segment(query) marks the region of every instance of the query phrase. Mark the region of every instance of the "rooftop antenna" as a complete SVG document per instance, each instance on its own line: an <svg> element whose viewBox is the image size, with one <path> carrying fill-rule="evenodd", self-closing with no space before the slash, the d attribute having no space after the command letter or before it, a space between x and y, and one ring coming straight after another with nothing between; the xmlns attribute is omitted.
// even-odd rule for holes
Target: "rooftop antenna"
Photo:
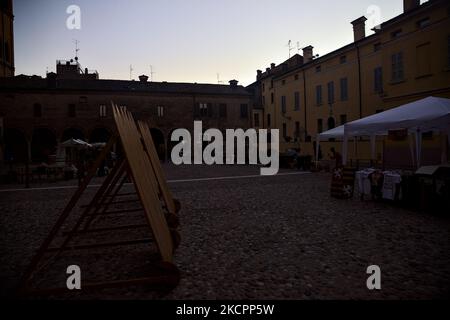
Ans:
<svg viewBox="0 0 450 320"><path fill-rule="evenodd" d="M79 40L75 39L73 39L73 41L75 45L75 60L78 61L78 53L80 50L78 46L80 42Z"/></svg>
<svg viewBox="0 0 450 320"><path fill-rule="evenodd" d="M299 54L301 49L302 51L302 48L300 46L300 42L297 42L297 51Z"/></svg>
<svg viewBox="0 0 450 320"><path fill-rule="evenodd" d="M153 82L153 74L157 73L153 71L153 67L154 66L150 65L150 81Z"/></svg>
<svg viewBox="0 0 450 320"><path fill-rule="evenodd" d="M289 51L289 58L291 58L291 52L294 48L292 46L292 42L290 39L288 42L288 46L287 44Z"/></svg>
<svg viewBox="0 0 450 320"><path fill-rule="evenodd" d="M217 83L219 84L223 84L223 81L220 80L220 75L221 74L217 73Z"/></svg>
<svg viewBox="0 0 450 320"><path fill-rule="evenodd" d="M134 69L133 68L131 64L130 64L129 68L130 76L130 80L132 80L132 73Z"/></svg>

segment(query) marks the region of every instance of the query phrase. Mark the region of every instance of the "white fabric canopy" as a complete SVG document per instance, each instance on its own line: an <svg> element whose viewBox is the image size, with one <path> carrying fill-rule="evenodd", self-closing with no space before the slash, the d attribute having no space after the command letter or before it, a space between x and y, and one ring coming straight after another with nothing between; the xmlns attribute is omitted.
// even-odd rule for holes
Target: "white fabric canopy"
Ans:
<svg viewBox="0 0 450 320"><path fill-rule="evenodd" d="M374 152L375 135L388 135L390 130L406 129L411 133L416 134L416 155L417 165L420 166L421 152L421 133L434 130L442 131L450 135L450 99L433 97L429 97L424 99L418 100L387 111L348 123L343 126L327 131L318 135L317 142L317 148L320 141L331 138L343 138L344 143L343 148L343 163L346 164L348 151L348 140L350 137L365 136L370 136L372 145L372 156Z"/></svg>
<svg viewBox="0 0 450 320"><path fill-rule="evenodd" d="M318 135L318 140L321 141L334 138L343 138L344 134L344 127L343 125L330 130L329 130Z"/></svg>
<svg viewBox="0 0 450 320"><path fill-rule="evenodd" d="M92 146L88 143L84 141L79 139L74 139L72 138L60 144L64 147L70 147L87 148Z"/></svg>
<svg viewBox="0 0 450 320"><path fill-rule="evenodd" d="M431 97L423 99L380 113L358 120L352 122L345 125L345 132L348 136L377 135L387 135L389 130L403 129L407 129L411 132L415 132L418 130L424 132L433 130L446 129L450 127L450 99Z"/></svg>

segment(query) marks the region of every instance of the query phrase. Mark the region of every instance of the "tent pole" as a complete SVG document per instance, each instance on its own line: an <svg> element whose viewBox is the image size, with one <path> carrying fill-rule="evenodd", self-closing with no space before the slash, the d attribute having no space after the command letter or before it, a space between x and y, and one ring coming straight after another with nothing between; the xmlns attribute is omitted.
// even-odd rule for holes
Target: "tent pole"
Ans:
<svg viewBox="0 0 450 320"><path fill-rule="evenodd" d="M348 134L344 127L344 134L343 149L342 162L345 167L347 165L348 149Z"/></svg>
<svg viewBox="0 0 450 320"><path fill-rule="evenodd" d="M441 134L441 147L442 151L441 158L441 164L447 164L448 160L448 144L447 142L448 136L447 132L445 132Z"/></svg>
<svg viewBox="0 0 450 320"><path fill-rule="evenodd" d="M317 135L316 142L316 163L318 163L319 159L319 149L320 139Z"/></svg>
<svg viewBox="0 0 450 320"><path fill-rule="evenodd" d="M415 162L414 145L414 138L413 134L410 134L408 137L409 142L409 146L411 155L412 162L412 166L415 167Z"/></svg>
<svg viewBox="0 0 450 320"><path fill-rule="evenodd" d="M417 164L417 168L420 168L421 162L421 157L422 137L420 129L417 129L416 134L416 150Z"/></svg>
<svg viewBox="0 0 450 320"><path fill-rule="evenodd" d="M370 137L371 149L371 160L373 161L375 160L376 146L376 135L372 134Z"/></svg>

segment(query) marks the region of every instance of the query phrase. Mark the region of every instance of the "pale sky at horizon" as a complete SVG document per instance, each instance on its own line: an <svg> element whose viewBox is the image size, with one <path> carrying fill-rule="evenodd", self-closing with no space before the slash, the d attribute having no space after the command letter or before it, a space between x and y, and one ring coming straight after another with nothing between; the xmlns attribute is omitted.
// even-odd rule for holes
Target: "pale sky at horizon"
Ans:
<svg viewBox="0 0 450 320"><path fill-rule="evenodd" d="M56 59L72 59L76 53L73 39L79 40L81 66L98 70L101 79L130 79L129 66L133 65L133 79L142 74L150 75L150 64L155 72L153 81L217 83L217 73L226 85L230 79L238 79L242 85L249 85L255 80L257 68L263 70L273 62L277 64L287 59L289 54L287 44L290 39L295 48L299 41L301 48L312 44L315 53L323 55L353 41L353 31L350 22L364 14L368 18L367 10L373 4L381 9L381 21L385 21L401 13L403 9L403 0L344 0L340 1L318 0L312 1L294 0L113 0L14 0L15 56L16 74L34 74L44 76L47 69L54 72ZM66 29L67 7L73 4L81 7L81 30Z"/></svg>

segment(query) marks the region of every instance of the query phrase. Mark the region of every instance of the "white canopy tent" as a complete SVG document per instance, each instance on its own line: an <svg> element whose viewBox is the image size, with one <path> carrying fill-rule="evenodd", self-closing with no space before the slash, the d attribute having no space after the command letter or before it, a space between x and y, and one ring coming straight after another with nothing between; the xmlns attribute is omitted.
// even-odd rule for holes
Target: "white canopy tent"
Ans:
<svg viewBox="0 0 450 320"><path fill-rule="evenodd" d="M390 130L396 130L407 129L409 133L415 134L416 139L416 164L420 167L421 151L421 140L423 132L434 131L440 131L446 133L449 137L450 143L450 99L432 97L428 97L390 110L348 123L343 126L331 130L318 135L317 143L317 149L321 140L332 138L343 138L343 164L345 165L347 161L348 149L348 141L350 137L367 136L371 136L372 152L372 156L374 156L375 148L375 137L381 135L388 135Z"/></svg>
<svg viewBox="0 0 450 320"><path fill-rule="evenodd" d="M71 139L68 140L62 143L61 144L62 147L66 147L81 148L87 148L91 147L91 145L83 140L71 138Z"/></svg>

